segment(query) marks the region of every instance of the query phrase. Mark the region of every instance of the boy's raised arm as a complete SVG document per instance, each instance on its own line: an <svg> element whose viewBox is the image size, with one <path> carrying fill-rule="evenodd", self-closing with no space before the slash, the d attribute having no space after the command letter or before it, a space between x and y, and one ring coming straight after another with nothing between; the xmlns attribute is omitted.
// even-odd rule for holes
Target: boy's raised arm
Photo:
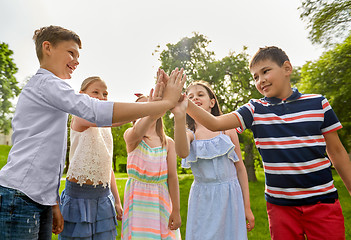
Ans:
<svg viewBox="0 0 351 240"><path fill-rule="evenodd" d="M178 101L180 97L182 90L184 84L186 80L186 75L183 75L183 68L179 71L177 67L172 73L165 87L163 94L163 99L160 101L140 103L129 103L115 102L113 108L113 114L112 123L130 121L147 116L152 115L156 115L161 114L174 107Z"/></svg>
<svg viewBox="0 0 351 240"><path fill-rule="evenodd" d="M220 131L227 130L240 127L240 123L237 117L232 113L230 113L218 116L215 116L194 104L192 101L188 101L188 105L187 112L195 121L201 124L207 128L212 131Z"/></svg>

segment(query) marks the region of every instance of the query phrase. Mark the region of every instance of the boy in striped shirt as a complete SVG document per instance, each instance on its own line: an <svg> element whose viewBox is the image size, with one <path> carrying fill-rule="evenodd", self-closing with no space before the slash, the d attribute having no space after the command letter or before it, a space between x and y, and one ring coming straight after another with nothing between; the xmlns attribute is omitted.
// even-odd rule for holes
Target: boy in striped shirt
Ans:
<svg viewBox="0 0 351 240"><path fill-rule="evenodd" d="M256 87L265 98L252 100L234 112L216 117L204 111L189 100L187 111L189 115L212 131L219 131L234 128L241 132L247 128L251 129L254 135L256 145L262 157L265 174L266 184L265 194L271 235L272 239L296 240L303 239L345 239L344 219L338 197L337 191L333 184L333 180L330 166L332 162L351 195L351 163L347 153L340 141L336 131L342 127L335 114L328 102L323 96L315 94L301 94L296 88L291 88L290 77L293 69L288 57L282 49L275 47L267 47L259 49L250 62L250 70L254 78Z"/></svg>

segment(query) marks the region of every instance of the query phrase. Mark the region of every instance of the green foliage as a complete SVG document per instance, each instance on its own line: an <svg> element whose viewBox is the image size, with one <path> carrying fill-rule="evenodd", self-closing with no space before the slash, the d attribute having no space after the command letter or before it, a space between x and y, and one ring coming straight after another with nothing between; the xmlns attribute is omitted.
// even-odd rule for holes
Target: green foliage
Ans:
<svg viewBox="0 0 351 240"><path fill-rule="evenodd" d="M186 37L182 39L176 44L171 44L169 43L166 45L167 49L166 51L162 51L160 55L161 67L166 73L170 74L173 69L177 68L184 68L185 72L189 79L200 79L199 71L206 71L207 67L207 63L213 60L214 52L206 50L211 41L207 39L204 35L198 33L194 33L194 36L190 38Z"/></svg>
<svg viewBox="0 0 351 240"><path fill-rule="evenodd" d="M309 35L309 39L315 44L324 44L326 47L336 42L339 42L345 39L345 37L349 34L351 18L351 0L304 0L300 8L302 11L300 18L307 22L307 28L310 30Z"/></svg>
<svg viewBox="0 0 351 240"><path fill-rule="evenodd" d="M115 161L117 160L126 159L127 155L126 146L123 136L126 129L130 128L133 125L130 123L129 123L116 127L111 128L113 139L113 145L114 143L113 150L113 167L114 171L120 170L119 171L123 170L123 168L119 169L117 169L119 164L119 161ZM123 162L120 163L122 164L126 164L126 160L125 163Z"/></svg>
<svg viewBox="0 0 351 240"><path fill-rule="evenodd" d="M216 95L224 113L231 112L247 102L252 98L257 98L262 97L256 89L250 72L248 66L248 57L245 46L242 52L237 54L231 51L228 56L216 61L214 52L208 50L207 48L211 41L201 34L194 32L192 37L185 37L175 44L166 44L167 49L160 53L161 68L170 73L175 67L184 68L187 75L188 84L196 80L203 80L210 83ZM247 139L246 143L250 145L245 152L246 156L245 160L245 164L251 168L247 171L251 172L250 176L254 176L250 180L255 181L254 172L254 157L257 152L253 152L255 148L250 134L245 133L240 136L240 139ZM173 136L173 120L168 113L164 118L167 135ZM187 170L181 170L180 172L187 172Z"/></svg>
<svg viewBox="0 0 351 240"><path fill-rule="evenodd" d="M351 34L344 42L335 46L335 48L324 53L322 55L316 62L309 62L304 65L301 70L301 80L297 85L302 92L318 93L324 95L328 100L343 126L343 130L340 130L340 135L344 145L350 147L350 138L349 134L351 130L351 80Z"/></svg>
<svg viewBox="0 0 351 240"><path fill-rule="evenodd" d="M8 155L11 148L11 146L5 145L0 145L0 170L7 162Z"/></svg>
<svg viewBox="0 0 351 240"><path fill-rule="evenodd" d="M4 134L8 134L11 127L11 119L8 114L11 113L12 103L9 101L20 93L20 89L17 85L18 83L14 75L18 70L11 56L13 55L13 51L9 49L7 43L0 43L0 100L1 98L0 105L0 132L3 132Z"/></svg>

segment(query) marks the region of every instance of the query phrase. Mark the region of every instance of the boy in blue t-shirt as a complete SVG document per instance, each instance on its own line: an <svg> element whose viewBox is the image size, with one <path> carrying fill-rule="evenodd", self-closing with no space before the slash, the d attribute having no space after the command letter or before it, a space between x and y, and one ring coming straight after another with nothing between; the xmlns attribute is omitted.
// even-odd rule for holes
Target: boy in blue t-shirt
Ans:
<svg viewBox="0 0 351 240"><path fill-rule="evenodd" d="M253 132L256 145L262 157L265 174L266 184L265 194L271 235L272 239L296 240L311 239L345 239L344 219L338 197L337 191L333 184L333 180L330 166L332 162L351 195L351 162L347 153L340 141L336 131L342 127L328 102L323 96L315 94L301 94L297 89L291 88L290 77L293 69L288 57L282 49L275 47L266 47L259 49L250 62L250 70L254 78L256 87L260 93L265 96L261 100L254 99L234 112L216 117L204 111L189 100L187 113L196 120L212 131L218 131L236 128L239 133L249 127ZM329 158L324 157L326 152Z"/></svg>

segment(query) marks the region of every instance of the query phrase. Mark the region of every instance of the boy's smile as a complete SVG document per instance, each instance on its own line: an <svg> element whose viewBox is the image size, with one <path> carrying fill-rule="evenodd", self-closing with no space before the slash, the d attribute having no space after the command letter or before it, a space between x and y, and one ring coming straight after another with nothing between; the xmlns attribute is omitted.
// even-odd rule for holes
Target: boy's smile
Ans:
<svg viewBox="0 0 351 240"><path fill-rule="evenodd" d="M46 69L50 71L58 77L62 79L70 79L72 74L79 64L78 60L79 56L79 47L77 43L72 40L70 41L62 41L58 43L54 46L49 42L43 42L43 48L44 58L41 64L41 67Z"/></svg>
<svg viewBox="0 0 351 240"><path fill-rule="evenodd" d="M278 64L268 59L267 60L263 60L257 63L250 69L254 79L256 87L259 92L266 97L275 97L280 99L284 99L290 96L292 93L290 82L290 75L292 71L292 67L289 61L284 62L281 68Z"/></svg>

